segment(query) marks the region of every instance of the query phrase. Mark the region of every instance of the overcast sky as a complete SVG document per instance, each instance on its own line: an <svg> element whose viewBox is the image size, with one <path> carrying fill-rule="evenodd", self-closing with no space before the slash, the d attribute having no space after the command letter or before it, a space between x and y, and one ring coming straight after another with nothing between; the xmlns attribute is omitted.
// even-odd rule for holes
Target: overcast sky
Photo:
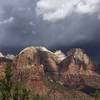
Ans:
<svg viewBox="0 0 100 100"><path fill-rule="evenodd" d="M100 0L0 0L0 49L1 51L10 52L17 52L16 50L24 47L28 45L38 45L45 46L50 49L52 50L59 49L63 50L65 52L69 49L75 47L80 47L86 50L94 59L98 59L100 55Z"/></svg>

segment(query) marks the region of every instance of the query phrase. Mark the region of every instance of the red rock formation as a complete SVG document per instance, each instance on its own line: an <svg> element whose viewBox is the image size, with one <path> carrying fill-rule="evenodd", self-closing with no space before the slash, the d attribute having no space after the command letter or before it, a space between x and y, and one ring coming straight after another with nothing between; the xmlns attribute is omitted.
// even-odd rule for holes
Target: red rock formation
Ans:
<svg viewBox="0 0 100 100"><path fill-rule="evenodd" d="M84 79L83 76L91 77L93 76L97 76L97 74L94 70L94 66L91 60L88 56L82 49L79 48L73 49L68 52L67 55L66 59L61 62L60 65L61 80L65 81L62 83L66 84L64 83L68 84L67 83L71 85L71 81L74 86L77 82L78 85L79 83L83 84L84 82L83 83Z"/></svg>
<svg viewBox="0 0 100 100"><path fill-rule="evenodd" d="M94 76L99 80L97 77L98 75L94 70L94 66L91 60L84 51L78 48L70 50L66 56L60 51L58 51L54 53L50 51L43 47L28 47L23 50L15 57L14 57L12 65L13 65L14 79L15 83L18 79L19 80L26 84L26 85L30 90L34 90L36 94L37 93L41 95L46 95L48 92L49 94L51 83L48 87L45 82L46 80L44 79L47 79L52 82L55 82L64 86L76 88L82 86L86 84L90 85L92 82L93 86L95 84L94 82L95 78L92 76ZM64 91L62 93L57 90L56 91L53 87L53 91L50 95L52 96L50 97L62 97L62 98L68 94ZM2 69L4 65L3 65L4 63L3 62L7 61L7 59L3 59L0 64L0 73L4 72L4 69ZM1 78L4 73L2 74L0 74L0 76ZM100 82L95 81L98 83L100 83ZM65 95L63 94L64 92L65 94ZM63 99L58 99L61 100ZM54 99L50 99L52 100Z"/></svg>
<svg viewBox="0 0 100 100"><path fill-rule="evenodd" d="M1 52L0 55L0 80L4 79L5 75L5 68L7 63L12 63L12 60L8 58L6 58Z"/></svg>
<svg viewBox="0 0 100 100"><path fill-rule="evenodd" d="M43 47L28 47L21 51L15 58L13 62L14 67L15 69L15 73L19 74L16 76L20 76L21 73L28 73L25 75L23 74L24 78L26 76L28 76L28 80L31 76L34 76L33 79L37 79L44 75L49 77L50 80L55 80L59 81L60 83L67 84L67 83L71 85L72 84L77 83L79 86L80 82L82 84L84 84L83 80L83 76L95 76L97 75L94 70L94 66L91 60L83 50L79 48L74 49L70 50L67 54L67 56L65 59L65 55L63 55L60 51L60 56L59 53L54 53L50 51ZM64 60L62 60L63 57ZM26 77L25 79L27 79ZM61 57L61 60L60 58ZM59 80L60 78L60 81Z"/></svg>
<svg viewBox="0 0 100 100"><path fill-rule="evenodd" d="M56 76L55 72L58 72L58 67L55 60L55 57L54 57L52 52L50 52L47 50L37 47L29 47L27 48L26 48L19 53L15 58L13 61L14 74L14 78L15 80L19 80L19 79L25 83L29 88L36 91L37 94L38 92L41 96L42 92L43 94L47 93L48 87L45 86L44 84L45 84L43 80L45 80L42 78L47 77L48 77L48 74L45 73L49 73L50 77L50 79L51 79L55 80L55 76ZM40 90L41 88L41 92Z"/></svg>

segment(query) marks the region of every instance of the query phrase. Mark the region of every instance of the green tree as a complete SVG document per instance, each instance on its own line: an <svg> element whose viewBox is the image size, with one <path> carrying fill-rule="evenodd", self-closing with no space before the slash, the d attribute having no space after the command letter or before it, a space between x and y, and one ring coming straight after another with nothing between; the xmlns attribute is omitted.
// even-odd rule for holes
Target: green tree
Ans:
<svg viewBox="0 0 100 100"><path fill-rule="evenodd" d="M0 100L28 100L29 91L27 90L23 84L20 83L22 82L16 82L18 81L14 82L17 84L13 84L12 79L13 74L11 65L12 64L8 63L7 64L5 67L5 78L4 79L0 81Z"/></svg>
<svg viewBox="0 0 100 100"><path fill-rule="evenodd" d="M13 74L12 67L10 63L7 63L6 67L5 65L5 78L4 79L0 81L0 100L44 100L43 97L35 94L33 94L29 91L21 80L15 80L15 81L13 84L12 77L13 79Z"/></svg>

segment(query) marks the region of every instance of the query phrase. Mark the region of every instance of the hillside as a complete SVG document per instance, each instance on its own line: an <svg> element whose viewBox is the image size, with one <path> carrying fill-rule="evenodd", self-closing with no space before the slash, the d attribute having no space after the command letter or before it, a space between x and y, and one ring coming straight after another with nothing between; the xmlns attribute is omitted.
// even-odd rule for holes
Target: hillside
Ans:
<svg viewBox="0 0 100 100"><path fill-rule="evenodd" d="M25 84L27 88L31 91L34 91L35 94L38 94L42 96L49 96L48 100L54 100L54 97L56 97L56 100L67 100L69 97L70 99L71 100L76 100L74 97L73 99L73 93L75 96L76 94L77 100L81 100L80 98L82 97L86 98L83 100L89 100L87 99L94 100L94 97L91 96L92 92L93 91L88 91L91 93L87 94L84 90L83 92L84 88L87 92L88 90L87 86L88 87L93 90L96 91L95 89L100 86L100 76L96 68L99 68L97 67L96 67L91 59L85 52L85 51L79 48L76 48L72 49L65 54L61 51L59 51L53 52L44 47L36 47L32 46L24 49L18 54L15 56L11 55L5 56L1 53L0 60L0 79L2 80L5 76L5 69L6 63L10 63L9 62L12 64L13 76L13 82L17 82L19 80L24 84Z"/></svg>

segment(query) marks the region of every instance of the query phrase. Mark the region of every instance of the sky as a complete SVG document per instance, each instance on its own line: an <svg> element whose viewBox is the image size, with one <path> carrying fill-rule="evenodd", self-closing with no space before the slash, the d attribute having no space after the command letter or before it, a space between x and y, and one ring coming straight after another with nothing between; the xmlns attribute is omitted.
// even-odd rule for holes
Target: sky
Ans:
<svg viewBox="0 0 100 100"><path fill-rule="evenodd" d="M51 50L55 50L60 49L64 52L66 53L70 48L74 48L79 47L83 49L94 59L98 59L100 60L100 13L100 0L0 0L0 51L5 53L17 53L23 48L27 46L33 45L34 46L44 46Z"/></svg>

